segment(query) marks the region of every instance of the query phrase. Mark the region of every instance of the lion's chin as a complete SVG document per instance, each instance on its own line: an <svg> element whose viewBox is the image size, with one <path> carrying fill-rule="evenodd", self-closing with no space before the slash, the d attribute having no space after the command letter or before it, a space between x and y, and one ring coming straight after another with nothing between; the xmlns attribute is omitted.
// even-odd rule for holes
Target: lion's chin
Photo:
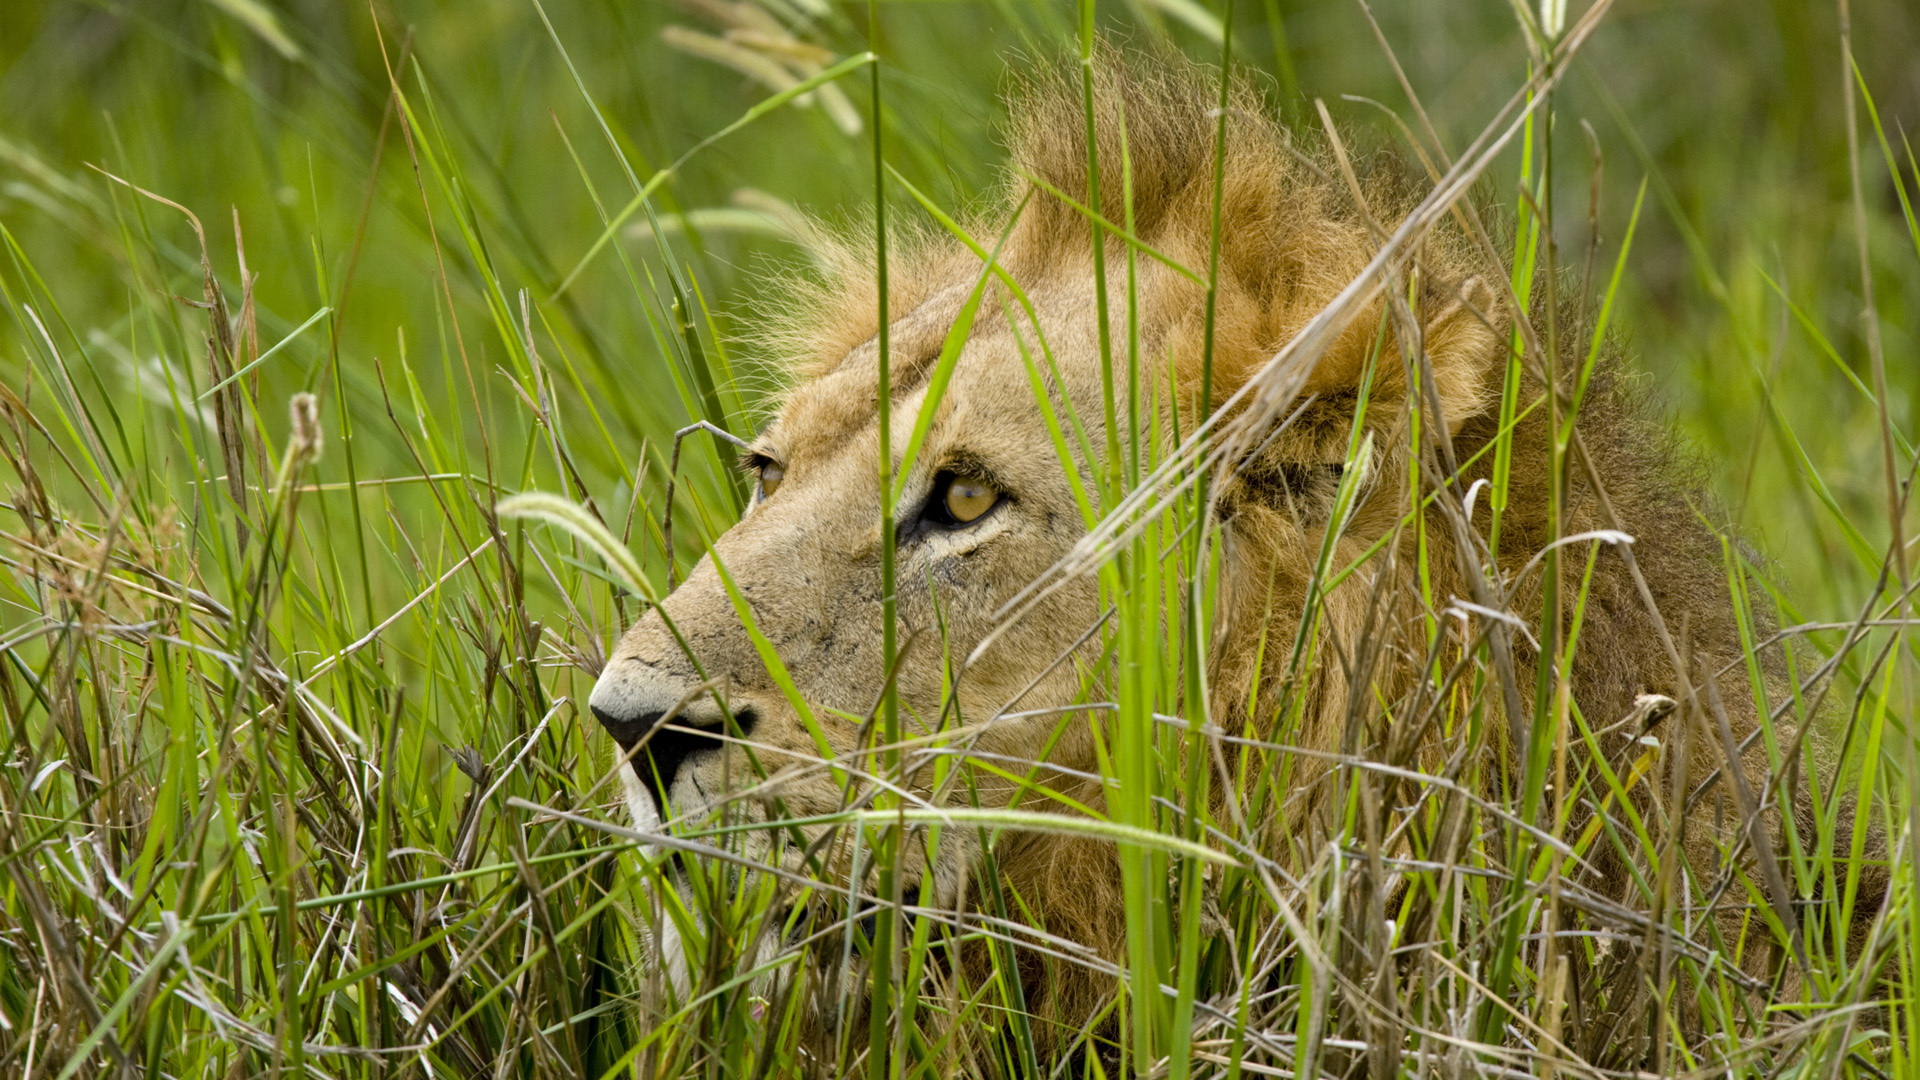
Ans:
<svg viewBox="0 0 1920 1080"><path fill-rule="evenodd" d="M651 793L637 775L630 769L622 769L620 774L624 799L626 803L635 829L645 832L657 832L663 823Z"/></svg>

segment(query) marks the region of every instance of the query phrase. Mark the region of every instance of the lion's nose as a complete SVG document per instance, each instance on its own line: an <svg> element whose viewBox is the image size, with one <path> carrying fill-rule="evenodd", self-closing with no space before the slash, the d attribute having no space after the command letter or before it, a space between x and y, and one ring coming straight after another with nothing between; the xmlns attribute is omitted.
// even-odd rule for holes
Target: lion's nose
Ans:
<svg viewBox="0 0 1920 1080"><path fill-rule="evenodd" d="M652 669L630 667L624 671L609 669L595 686L588 707L624 752L631 754L631 767L653 798L662 818L667 817L667 795L681 766L695 754L726 745L721 736L750 737L759 717L751 707L736 710L730 726L713 699L687 701L687 691Z"/></svg>

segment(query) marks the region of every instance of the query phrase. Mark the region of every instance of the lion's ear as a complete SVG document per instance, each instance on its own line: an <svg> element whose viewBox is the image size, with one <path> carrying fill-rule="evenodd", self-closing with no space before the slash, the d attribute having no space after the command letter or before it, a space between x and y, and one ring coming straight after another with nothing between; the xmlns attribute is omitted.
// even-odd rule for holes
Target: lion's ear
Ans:
<svg viewBox="0 0 1920 1080"><path fill-rule="evenodd" d="M1498 394L1505 355L1502 337L1497 331L1497 293L1477 276L1446 282L1433 280L1423 285L1409 310L1421 327L1414 347L1431 375L1449 433L1458 431L1464 422L1488 410ZM1411 389L1418 394L1420 387L1408 387L1408 367L1386 303L1377 302L1349 325L1315 366L1304 385L1303 393L1326 397L1357 393L1372 367L1372 399L1390 407L1398 407Z"/></svg>
<svg viewBox="0 0 1920 1080"><path fill-rule="evenodd" d="M1275 377L1268 364L1311 327L1351 283L1365 273L1377 247L1365 227L1352 214L1341 212L1336 194L1296 168L1282 187L1295 199L1279 200L1272 185L1249 183L1230 170L1221 197L1222 228L1210 406L1217 409L1254 378ZM1503 379L1507 313L1482 258L1458 237L1439 232L1428 237L1410 274L1387 286L1404 296L1418 332L1403 332L1385 296L1378 296L1350 315L1313 361L1302 393L1322 397L1359 393L1362 381L1371 378L1370 399L1391 408L1405 402L1409 386L1405 355L1410 348L1431 372L1449 432L1491 406ZM1174 333L1182 385L1197 386L1205 354L1205 332L1200 320L1191 316ZM1167 273L1169 306L1194 295L1193 287Z"/></svg>

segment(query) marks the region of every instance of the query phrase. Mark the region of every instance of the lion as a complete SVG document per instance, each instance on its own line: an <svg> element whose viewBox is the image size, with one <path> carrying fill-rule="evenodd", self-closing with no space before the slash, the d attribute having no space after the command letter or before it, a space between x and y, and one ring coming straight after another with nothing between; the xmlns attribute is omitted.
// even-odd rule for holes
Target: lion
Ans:
<svg viewBox="0 0 1920 1080"><path fill-rule="evenodd" d="M883 656L879 283L870 237L819 236L822 275L794 287L760 338L792 383L745 453L751 505L679 585L619 638L589 700L612 740L634 825L653 836L686 821L807 822L868 804L881 766L875 713L890 684L902 722L901 769L886 780L907 804L1101 813L1114 677L1097 577L1056 572L1087 539L1111 445L1171 448L1210 416L1246 414L1249 384L1370 262L1416 187L1382 154L1360 160L1284 131L1249 78L1234 77L1223 117L1217 73L1108 48L1096 58L1090 126L1077 65L1030 76L1018 91L1003 196L969 222L970 243L941 228L894 235L885 277L891 458L897 470L936 382L946 379L893 505L898 662ZM1623 807L1557 804L1553 784L1600 761L1623 777L1636 815L1678 847L1692 873L1758 883L1699 933L1758 938L1780 824L1743 644L1769 629L1739 622L1699 472L1609 347L1590 366L1577 314L1561 323L1562 358L1550 367L1524 342L1507 268L1469 215L1459 214L1425 236L1395 278L1300 368L1285 413L1209 467L1206 522L1219 557L1205 668L1205 731L1239 740L1206 761L1213 821L1239 820L1228 756L1285 777L1286 789L1242 826L1274 868L1304 874L1340 835L1354 761L1387 762L1401 781L1372 774L1374 811L1438 790L1407 776L1474 777L1483 798L1519 807L1537 723L1563 732L1534 784L1543 824L1571 837ZM1114 973L1128 961L1123 877L1113 841L1068 830L949 830L903 846L893 899L923 912L992 911L1035 923L1097 964L1023 953L1017 967L1043 1054L1112 1027ZM1608 947L1554 953L1572 1045L1602 1061L1647 1029L1647 955L1710 956L1661 944L1645 919ZM856 892L875 888L840 826L816 823L748 832L752 860ZM1633 844L1601 840L1565 864L1566 922L1639 905ZM1382 840L1386 857L1444 859L1462 841L1458 801L1438 838ZM1759 987L1784 959L1754 943L1728 977ZM670 981L686 987L690 964L670 920L656 944ZM1100 328L1092 215L1100 217L1109 326ZM976 313L948 371L939 358L976 291ZM1435 720L1468 694L1479 733ZM935 764L955 758L995 764L958 784ZM1102 355L1124 370L1136 334L1139 378L1103 377ZM1089 125L1101 170L1097 204L1089 205ZM790 945L777 928L758 937L760 961ZM820 1005L822 1030L858 1020ZM1129 246L1137 300L1127 312ZM1327 568L1358 567L1327 588Z"/></svg>

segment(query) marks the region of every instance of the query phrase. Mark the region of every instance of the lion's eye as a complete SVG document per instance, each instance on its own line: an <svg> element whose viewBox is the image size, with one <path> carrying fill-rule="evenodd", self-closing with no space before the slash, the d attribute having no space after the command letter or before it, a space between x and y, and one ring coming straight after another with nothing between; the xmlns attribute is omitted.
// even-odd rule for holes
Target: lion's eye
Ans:
<svg viewBox="0 0 1920 1080"><path fill-rule="evenodd" d="M760 467L759 478L760 498L764 499L771 496L776 492L784 478L784 468L777 463L769 462Z"/></svg>
<svg viewBox="0 0 1920 1080"><path fill-rule="evenodd" d="M968 524L979 519L997 503L1001 495L999 490L985 481L956 476L948 485L943 500L947 515L957 524Z"/></svg>

